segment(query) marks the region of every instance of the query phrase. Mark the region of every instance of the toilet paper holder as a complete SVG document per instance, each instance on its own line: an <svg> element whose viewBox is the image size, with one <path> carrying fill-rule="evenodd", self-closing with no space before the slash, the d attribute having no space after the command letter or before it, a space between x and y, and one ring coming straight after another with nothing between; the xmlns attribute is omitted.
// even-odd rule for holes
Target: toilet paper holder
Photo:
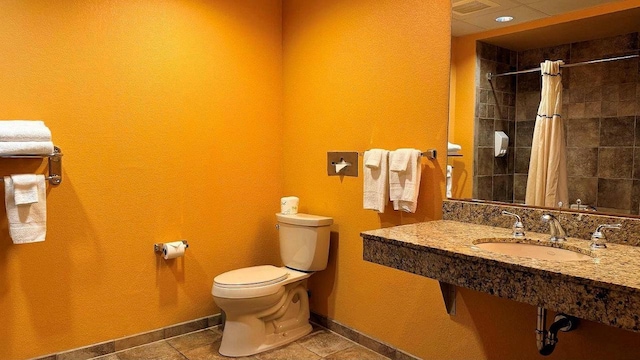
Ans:
<svg viewBox="0 0 640 360"><path fill-rule="evenodd" d="M162 254L163 253L163 249L164 243L155 243L154 246L154 252ZM177 240L180 241L185 245L185 248L189 248L189 245L187 240Z"/></svg>

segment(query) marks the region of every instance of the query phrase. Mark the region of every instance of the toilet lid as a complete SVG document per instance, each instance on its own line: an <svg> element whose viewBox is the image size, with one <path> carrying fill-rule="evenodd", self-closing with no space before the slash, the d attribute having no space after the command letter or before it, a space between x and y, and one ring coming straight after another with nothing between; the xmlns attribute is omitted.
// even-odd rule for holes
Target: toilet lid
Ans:
<svg viewBox="0 0 640 360"><path fill-rule="evenodd" d="M270 265L262 265L234 270L221 274L215 277L214 280L215 285L227 288L246 288L264 286L274 284L285 280L289 274L287 270Z"/></svg>

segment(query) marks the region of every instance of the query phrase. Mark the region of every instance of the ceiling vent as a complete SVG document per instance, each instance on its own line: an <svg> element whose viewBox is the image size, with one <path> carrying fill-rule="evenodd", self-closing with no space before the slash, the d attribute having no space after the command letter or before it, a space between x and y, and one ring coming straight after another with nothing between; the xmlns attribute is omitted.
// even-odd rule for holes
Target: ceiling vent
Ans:
<svg viewBox="0 0 640 360"><path fill-rule="evenodd" d="M464 0L453 3L452 7L452 11L455 15L462 16L473 14L486 9L499 7L499 4L486 0Z"/></svg>

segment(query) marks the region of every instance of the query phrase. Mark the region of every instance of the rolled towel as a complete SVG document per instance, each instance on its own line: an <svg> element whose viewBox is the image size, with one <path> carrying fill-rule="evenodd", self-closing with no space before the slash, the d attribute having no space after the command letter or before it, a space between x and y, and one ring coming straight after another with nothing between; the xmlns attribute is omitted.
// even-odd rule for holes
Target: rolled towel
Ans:
<svg viewBox="0 0 640 360"><path fill-rule="evenodd" d="M36 183L37 181L38 202L33 204L15 205L14 186L11 176L4 176L5 194L5 204L9 230L9 234L12 239L13 243L18 244L44 241L46 234L46 190L45 179L43 175L37 175Z"/></svg>
<svg viewBox="0 0 640 360"><path fill-rule="evenodd" d="M455 154L459 151L461 150L461 146L457 144L449 142L448 143L448 154L451 155Z"/></svg>
<svg viewBox="0 0 640 360"><path fill-rule="evenodd" d="M50 142L0 142L0 155L46 155L54 153L54 148L53 143L49 141Z"/></svg>

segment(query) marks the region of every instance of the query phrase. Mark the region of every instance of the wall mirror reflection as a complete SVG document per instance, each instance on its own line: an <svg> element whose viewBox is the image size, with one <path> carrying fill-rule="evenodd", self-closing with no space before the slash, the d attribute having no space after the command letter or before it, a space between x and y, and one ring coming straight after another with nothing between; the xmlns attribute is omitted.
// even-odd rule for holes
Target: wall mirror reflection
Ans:
<svg viewBox="0 0 640 360"><path fill-rule="evenodd" d="M447 196L454 198L469 198L541 206L558 206L589 211L638 215L640 211L640 114L640 9L625 2L603 1L601 5L586 9L575 8L570 11L562 11L550 5L540 9L525 5L519 10L507 7L505 14L522 14L521 24L508 27L491 24L501 12L494 9L480 10L479 14L459 14L453 2L452 41L451 104L449 141L462 147L448 158ZM522 71L541 67L545 60L553 62L544 75L540 69L529 72ZM525 15L538 12L539 20L530 21ZM490 81L487 73L495 74Z"/></svg>

